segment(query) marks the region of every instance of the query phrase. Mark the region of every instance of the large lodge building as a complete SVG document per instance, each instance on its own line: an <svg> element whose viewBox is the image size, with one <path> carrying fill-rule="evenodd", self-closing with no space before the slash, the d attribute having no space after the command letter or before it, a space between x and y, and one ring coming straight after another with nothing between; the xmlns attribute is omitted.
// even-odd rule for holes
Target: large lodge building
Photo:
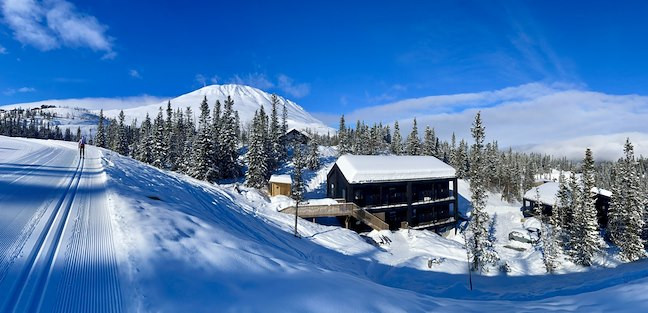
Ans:
<svg viewBox="0 0 648 313"><path fill-rule="evenodd" d="M327 197L336 199L341 202L353 203L359 207L374 215L389 225L390 230L407 227L418 228L429 228L440 230L455 226L458 219L458 206L457 179L455 169L436 158L431 156L384 156L362 155L344 155L339 158L327 175Z"/></svg>

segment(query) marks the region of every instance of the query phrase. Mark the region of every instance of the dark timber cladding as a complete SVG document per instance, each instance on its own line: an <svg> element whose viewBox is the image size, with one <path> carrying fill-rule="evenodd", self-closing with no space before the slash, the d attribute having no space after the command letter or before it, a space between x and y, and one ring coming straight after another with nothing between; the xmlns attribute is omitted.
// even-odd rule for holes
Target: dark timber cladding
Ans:
<svg viewBox="0 0 648 313"><path fill-rule="evenodd" d="M442 229L454 225L458 220L458 208L457 181L454 168L431 156L367 156L345 155L340 157L327 175L327 197L354 203L389 224L390 229L397 229L403 227Z"/></svg>

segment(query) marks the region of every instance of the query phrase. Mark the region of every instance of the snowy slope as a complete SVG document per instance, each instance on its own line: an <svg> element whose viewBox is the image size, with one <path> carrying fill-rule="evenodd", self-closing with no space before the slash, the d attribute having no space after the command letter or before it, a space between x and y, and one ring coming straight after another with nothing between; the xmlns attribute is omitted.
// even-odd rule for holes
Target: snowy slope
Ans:
<svg viewBox="0 0 648 313"><path fill-rule="evenodd" d="M648 262L644 261L610 268L596 268L578 273L527 276L536 261L512 264L519 276L473 276L474 290L469 290L461 238L444 238L427 231L371 232L364 237L348 230L299 220L300 239L292 236L293 217L275 211L282 201L271 201L258 191L241 187L212 185L173 173L162 171L108 151L90 147L82 170L75 170L79 164L74 146L68 143L0 137L0 246L1 250L0 305L10 303L0 309L31 307L35 302L14 299L41 298L43 311L87 312L104 311L183 312L246 311L259 312L392 312L595 311L648 311ZM44 245L43 263L19 261L30 257L44 227L26 227L39 207L47 207L48 199L62 200L70 214L63 224L54 220L53 243ZM518 217L512 206L493 199L489 204L489 212L502 227L515 227ZM463 181L459 186L462 196L469 198ZM15 244L22 239L26 244Z"/></svg>
<svg viewBox="0 0 648 313"><path fill-rule="evenodd" d="M270 115L271 109L271 94L265 92L256 88L248 86L233 84L228 84L224 85L210 85L172 99L170 99L173 108L185 108L189 105L197 116L198 116L200 104L205 96L207 98L211 109L217 99L223 104L224 100L229 96L234 100L234 109L238 111L240 120L243 126L252 121L255 111L263 106L266 113ZM325 125L307 112L300 106L295 103L280 96L278 96L279 101L278 112L281 118L282 107L285 103L288 115L288 128L310 129L323 134L330 131L333 134L333 129ZM157 115L160 107L165 109L167 105L167 100L159 103L123 110L128 118L136 118L141 122L147 113L153 118ZM104 112L107 116L114 117L118 115L119 110L109 110Z"/></svg>

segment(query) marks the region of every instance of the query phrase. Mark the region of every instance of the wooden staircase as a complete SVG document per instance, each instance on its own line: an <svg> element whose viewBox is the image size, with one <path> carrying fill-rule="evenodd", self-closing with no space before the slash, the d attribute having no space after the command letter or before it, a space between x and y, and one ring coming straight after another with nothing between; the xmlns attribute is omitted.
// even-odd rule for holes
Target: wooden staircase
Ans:
<svg viewBox="0 0 648 313"><path fill-rule="evenodd" d="M336 203L338 204L320 205L299 205L298 210L298 216L304 218L329 217L343 217L341 216L353 217L376 230L389 230L389 225L374 215L352 203ZM279 211L288 214L295 214L295 206L290 206Z"/></svg>

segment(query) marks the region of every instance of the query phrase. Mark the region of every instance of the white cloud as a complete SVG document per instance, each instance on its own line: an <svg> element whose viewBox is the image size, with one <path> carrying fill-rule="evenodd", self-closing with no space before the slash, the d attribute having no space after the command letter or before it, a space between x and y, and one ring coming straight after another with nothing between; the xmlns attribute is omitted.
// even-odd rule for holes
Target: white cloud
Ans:
<svg viewBox="0 0 648 313"><path fill-rule="evenodd" d="M6 48L1 45L0 46L0 54L8 54L8 52Z"/></svg>
<svg viewBox="0 0 648 313"><path fill-rule="evenodd" d="M243 76L236 75L230 79L230 83L246 85L265 90L272 88L275 86L267 77L265 74L259 73L251 73Z"/></svg>
<svg viewBox="0 0 648 313"><path fill-rule="evenodd" d="M97 110L102 109L106 110L115 109L125 109L158 103L160 103L169 98L165 97L158 97L146 95L141 96L108 98L81 98L69 99L47 100L27 103L23 103L0 105L0 108L7 109L19 107L25 108L38 107L42 105L54 105L58 107L80 107L92 110Z"/></svg>
<svg viewBox="0 0 648 313"><path fill-rule="evenodd" d="M35 92L36 90L35 88L31 87L22 87L18 88L12 88L6 89L3 93L6 95L13 95L17 93L26 93Z"/></svg>
<svg viewBox="0 0 648 313"><path fill-rule="evenodd" d="M14 33L14 38L23 44L33 46L40 50L45 51L56 49L62 46L71 47L86 47L96 51L101 51L105 52L104 58L113 58L117 55L112 51L112 39L105 34L107 27L99 22L95 17L78 11L73 4L64 0L0 0L0 8L5 22Z"/></svg>
<svg viewBox="0 0 648 313"><path fill-rule="evenodd" d="M279 80L277 84L279 89L288 94L296 98L302 98L310 93L310 85L306 83L295 84L293 79L284 74L280 74L277 79Z"/></svg>
<svg viewBox="0 0 648 313"><path fill-rule="evenodd" d="M141 79L142 77L138 71L134 69L130 69L132 70L129 70L129 76L130 76L134 78Z"/></svg>
<svg viewBox="0 0 648 313"><path fill-rule="evenodd" d="M530 151L545 152L577 159L581 158L585 148L591 146L596 156L607 159L619 156L623 150L613 148L623 143L626 135L631 133L641 141L648 132L645 126L648 119L648 97L636 95L611 95L579 89L568 85L550 85L535 83L493 91L424 97L403 100L383 105L361 108L345 115L350 122L360 119L368 122L381 121L389 124L398 119L404 131L411 125L411 121L415 116L421 126L428 125L435 127L438 134L449 139L453 131L461 138L470 138L469 130L476 111L481 110L489 140L497 140L502 147L511 146ZM648 155L648 145L642 144L637 150L638 154Z"/></svg>

